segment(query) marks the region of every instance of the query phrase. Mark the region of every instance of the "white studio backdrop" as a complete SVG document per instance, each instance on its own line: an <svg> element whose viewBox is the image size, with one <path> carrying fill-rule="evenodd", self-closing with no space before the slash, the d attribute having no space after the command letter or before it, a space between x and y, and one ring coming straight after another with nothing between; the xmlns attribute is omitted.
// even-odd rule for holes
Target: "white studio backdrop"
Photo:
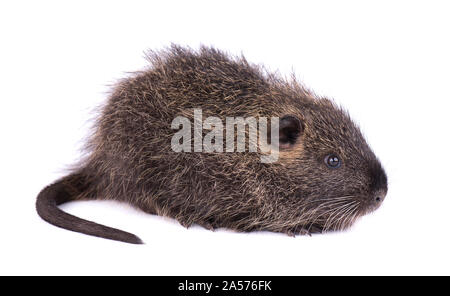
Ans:
<svg viewBox="0 0 450 296"><path fill-rule="evenodd" d="M1 185L0 204L0 274L177 275L351 275L450 274L449 235L450 220L449 167L450 31L450 4L445 1L246 1L71 1L2 1L0 8ZM187 230L173 220L149 215L122 204L111 202L82 202L65 204L62 209L77 216L134 233L145 241L146 245L136 246L99 239L59 229L44 222L35 213L34 202L39 190L64 174L66 168L79 159L80 150L89 131L95 108L107 99L109 86L131 71L145 68L144 50L159 49L172 43L196 47L202 44L211 45L234 54L244 54L249 61L261 64L288 77L294 71L300 80L319 94L333 98L345 107L360 125L369 142L385 167L389 178L389 192L382 207L374 213L359 220L352 229L345 232L296 238L266 232L243 234L225 230L211 232L197 226Z"/></svg>

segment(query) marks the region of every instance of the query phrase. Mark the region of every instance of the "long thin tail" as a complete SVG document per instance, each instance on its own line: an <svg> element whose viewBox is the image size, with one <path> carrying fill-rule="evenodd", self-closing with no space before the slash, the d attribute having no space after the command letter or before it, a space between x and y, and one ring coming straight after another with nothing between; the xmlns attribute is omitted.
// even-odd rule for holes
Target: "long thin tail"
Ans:
<svg viewBox="0 0 450 296"><path fill-rule="evenodd" d="M81 174L75 173L63 178L55 183L44 188L38 195L36 203L36 208L39 215L42 219L58 227L85 234L118 241L134 244L144 244L137 236L130 233L98 224L94 222L88 221L74 216L64 212L58 208L58 205L72 200L86 188L86 183Z"/></svg>

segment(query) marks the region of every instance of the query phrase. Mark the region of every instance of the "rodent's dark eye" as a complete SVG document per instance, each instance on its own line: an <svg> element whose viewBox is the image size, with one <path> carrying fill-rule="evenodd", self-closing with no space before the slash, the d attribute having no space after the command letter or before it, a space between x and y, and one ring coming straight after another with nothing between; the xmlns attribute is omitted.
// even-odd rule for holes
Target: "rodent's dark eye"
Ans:
<svg viewBox="0 0 450 296"><path fill-rule="evenodd" d="M341 162L340 158L336 155L335 154L331 154L325 157L325 161L326 165L330 168L339 168L341 166Z"/></svg>

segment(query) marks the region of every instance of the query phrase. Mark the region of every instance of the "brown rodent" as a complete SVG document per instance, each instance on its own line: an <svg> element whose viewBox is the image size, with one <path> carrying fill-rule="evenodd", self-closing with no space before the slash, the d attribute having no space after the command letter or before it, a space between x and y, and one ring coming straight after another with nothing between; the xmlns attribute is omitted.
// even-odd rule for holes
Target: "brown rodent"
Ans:
<svg viewBox="0 0 450 296"><path fill-rule="evenodd" d="M62 228L100 237L132 243L143 243L134 235L75 217L60 210L57 206L67 201L101 199L126 202L149 213L174 218L187 227L195 223L210 229L223 227L239 231L265 230L293 235L345 229L359 217L377 208L387 194L387 177L380 163L347 113L329 99L317 97L294 80L288 81L268 73L262 67L250 64L243 58L232 57L213 48L201 47L198 51L173 45L167 50L148 54L149 68L117 83L99 117L88 146L88 157L69 175L42 190L37 199L37 211L44 220ZM261 152L228 152L218 153L176 152L171 149L171 139L177 131L170 126L175 117L182 115L192 119L194 109L201 109L204 117L279 117L280 151L278 160L272 163L263 163L260 159Z"/></svg>

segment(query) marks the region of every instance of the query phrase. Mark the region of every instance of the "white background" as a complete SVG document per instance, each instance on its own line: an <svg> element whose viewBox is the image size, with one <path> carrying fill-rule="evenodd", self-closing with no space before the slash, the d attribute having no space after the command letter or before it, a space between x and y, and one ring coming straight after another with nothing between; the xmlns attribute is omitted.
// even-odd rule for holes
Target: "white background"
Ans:
<svg viewBox="0 0 450 296"><path fill-rule="evenodd" d="M314 1L307 2L219 1L141 1L2 1L0 5L0 127L1 131L0 194L0 274L182 275L359 275L450 274L449 229L450 202L449 185L450 156L449 149L450 49L450 7L447 1ZM374 213L359 220L351 230L340 233L293 238L273 233L240 234L224 230L213 232L197 227L185 229L173 220L145 214L126 205L110 202L81 202L64 205L63 209L78 216L135 233L145 241L147 245L135 246L91 237L56 228L42 221L34 211L35 197L42 188L64 174L64 170L80 157L80 149L87 135L94 108L107 98L108 85L132 71L145 68L144 49L162 49L172 42L197 48L200 43L214 46L235 54L244 53L249 60L289 75L293 69L300 80L320 94L331 97L348 109L363 131L385 167L389 177L389 193L382 207Z"/></svg>

